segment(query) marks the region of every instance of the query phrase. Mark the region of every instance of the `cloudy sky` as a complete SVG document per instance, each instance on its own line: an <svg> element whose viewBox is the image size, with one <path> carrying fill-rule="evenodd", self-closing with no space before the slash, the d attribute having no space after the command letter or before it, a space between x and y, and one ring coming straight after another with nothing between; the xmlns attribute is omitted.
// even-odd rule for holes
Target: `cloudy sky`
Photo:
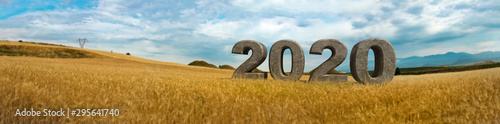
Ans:
<svg viewBox="0 0 500 124"><path fill-rule="evenodd" d="M236 42L242 40L255 40L261 42L269 49L274 42L283 39L291 39L299 42L303 49L305 57L306 71L315 68L330 56L332 52L326 51L321 55L312 55L308 54L311 44L320 39L331 38L340 40L345 43L350 53L353 45L362 40L370 38L382 38L388 40L394 47L398 58L443 54L447 52L458 52L477 53L485 51L500 51L500 2L492 0L488 1L476 0L413 0L409 1L401 0L360 0L344 1L302 0L236 0L232 1L218 0L199 0L195 1L177 0L43 0L35 1L13 0L0 0L0 40L20 40L52 43L78 47L77 39L86 37L89 41L85 46L86 48L123 53L130 52L132 55L157 60L186 64L195 60L204 60L217 65L228 64L237 67L250 56L231 54L231 49ZM285 71L290 69L290 56L286 54L284 59ZM268 63L267 59L258 69L268 70ZM349 57L341 66L348 66Z"/></svg>

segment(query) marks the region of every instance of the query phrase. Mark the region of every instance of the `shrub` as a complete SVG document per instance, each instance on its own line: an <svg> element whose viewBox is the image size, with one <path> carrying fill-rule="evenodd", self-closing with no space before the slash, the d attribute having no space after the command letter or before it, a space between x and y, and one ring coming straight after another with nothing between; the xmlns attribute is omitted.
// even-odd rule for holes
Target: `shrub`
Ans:
<svg viewBox="0 0 500 124"><path fill-rule="evenodd" d="M131 54L127 52L126 55L130 55Z"/></svg>
<svg viewBox="0 0 500 124"><path fill-rule="evenodd" d="M224 69L235 70L235 68L229 65L219 65L219 69Z"/></svg>
<svg viewBox="0 0 500 124"><path fill-rule="evenodd" d="M20 42L24 42L21 40L17 41Z"/></svg>

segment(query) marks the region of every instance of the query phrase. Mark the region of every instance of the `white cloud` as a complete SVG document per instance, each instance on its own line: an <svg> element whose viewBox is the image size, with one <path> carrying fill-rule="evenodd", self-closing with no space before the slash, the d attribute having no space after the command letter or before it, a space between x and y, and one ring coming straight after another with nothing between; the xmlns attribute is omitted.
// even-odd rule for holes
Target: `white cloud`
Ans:
<svg viewBox="0 0 500 124"><path fill-rule="evenodd" d="M179 28L183 29L192 27L189 23L176 21L171 21L169 20L164 19L160 20L157 24L160 28L167 29L175 29Z"/></svg>
<svg viewBox="0 0 500 124"><path fill-rule="evenodd" d="M196 13L194 8L190 9L186 9L179 12L183 15L180 15L180 17L186 17L192 15L194 15Z"/></svg>
<svg viewBox="0 0 500 124"><path fill-rule="evenodd" d="M7 29L0 29L0 34L1 34L3 38L10 39L14 37L19 37L20 35L19 31L20 32L25 32L22 30L26 30L23 28L9 28Z"/></svg>
<svg viewBox="0 0 500 124"><path fill-rule="evenodd" d="M255 12L278 12L295 13L293 14L302 13L318 13L339 14L357 14L369 12L376 10L380 6L379 2L370 0L346 1L333 1L311 0L236 0L231 2L231 4L246 11Z"/></svg>
<svg viewBox="0 0 500 124"><path fill-rule="evenodd" d="M278 40L285 39L292 39L300 42L309 41L314 41L326 38L342 38L351 36L353 33L352 27L348 21L340 21L333 23L327 23L319 19L308 19L303 21L310 23L310 26L302 27L298 26L299 20L298 18L279 17L251 19L252 21L241 20L239 21L229 21L219 20L207 22L206 24L201 24L194 32L197 34L201 34L220 39L234 39L241 40L248 39L271 44Z"/></svg>
<svg viewBox="0 0 500 124"><path fill-rule="evenodd" d="M476 43L472 40L453 41L469 34L478 34L498 31L498 19L493 17L500 16L498 10L493 8L498 7L498 2L492 1L477 1L459 0L433 1L429 0L407 1L382 1L360 0L352 1L294 0L246 0L224 1L210 0L188 1L170 1L156 0L150 1L128 0L100 0L96 8L86 9L61 9L33 12L28 12L0 21L0 39L27 39L70 44L79 37L86 37L92 40L88 45L97 49L128 52L145 57L158 57L165 61L185 63L193 59L207 59L215 64L240 64L249 57L230 54L230 51L235 42L242 40L255 40L263 43L269 47L275 42L282 39L291 39L299 42L306 52L315 40L329 38L339 39L345 43L349 50L356 43L364 39L376 37L390 40L398 52L397 56L427 55L451 51L458 52L476 52L488 50L495 50L497 39L492 38L479 40L484 42ZM328 56L318 56L312 57L306 54L306 58L311 58L311 63L306 62L311 70ZM267 64L263 63L260 69L267 70ZM414 9L418 12L409 13L408 9Z"/></svg>
<svg viewBox="0 0 500 124"><path fill-rule="evenodd" d="M497 43L494 41L483 41L485 42L480 42L475 44L479 47L484 47L491 46Z"/></svg>
<svg viewBox="0 0 500 124"><path fill-rule="evenodd" d="M239 29L240 25L244 25L249 22L244 21L240 21L230 22L223 21L217 22L211 21L204 24L200 24L196 30L195 29L194 34L202 34L220 39L224 40L230 38L235 38L235 34L234 33Z"/></svg>
<svg viewBox="0 0 500 124"><path fill-rule="evenodd" d="M231 53L232 53L232 51L233 45L225 45L224 47L224 51L226 54L227 55Z"/></svg>
<svg viewBox="0 0 500 124"><path fill-rule="evenodd" d="M118 13L122 11L120 10L128 9L120 3L124 2L121 0L100 0L97 8L98 10L106 12Z"/></svg>

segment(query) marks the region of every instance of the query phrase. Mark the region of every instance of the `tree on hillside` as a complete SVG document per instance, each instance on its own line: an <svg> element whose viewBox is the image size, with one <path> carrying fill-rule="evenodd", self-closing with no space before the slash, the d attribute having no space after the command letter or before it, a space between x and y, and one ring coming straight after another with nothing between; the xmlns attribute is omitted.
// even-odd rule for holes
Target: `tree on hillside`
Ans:
<svg viewBox="0 0 500 124"><path fill-rule="evenodd" d="M400 75L401 73L400 69L398 68L400 67L397 67L395 73L395 75Z"/></svg>

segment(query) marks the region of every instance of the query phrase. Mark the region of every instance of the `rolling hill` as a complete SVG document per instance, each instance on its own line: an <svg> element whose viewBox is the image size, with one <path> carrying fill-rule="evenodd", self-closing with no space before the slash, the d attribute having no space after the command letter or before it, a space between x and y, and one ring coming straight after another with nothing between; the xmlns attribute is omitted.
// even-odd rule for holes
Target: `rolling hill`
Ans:
<svg viewBox="0 0 500 124"><path fill-rule="evenodd" d="M362 85L349 76L347 83L307 82L309 76L305 75L297 82L289 82L270 79L258 80L230 79L233 70L193 66L152 60L116 53L87 49L12 42L0 42L0 45L34 47L38 49L70 49L82 52L95 54L100 57L62 57L18 56L0 56L0 123L500 123L500 68L494 68L461 72L420 75L407 75L397 76L389 83L382 85ZM71 117L23 117L15 116L16 110L25 108L38 110L49 109L119 109L119 116Z"/></svg>

